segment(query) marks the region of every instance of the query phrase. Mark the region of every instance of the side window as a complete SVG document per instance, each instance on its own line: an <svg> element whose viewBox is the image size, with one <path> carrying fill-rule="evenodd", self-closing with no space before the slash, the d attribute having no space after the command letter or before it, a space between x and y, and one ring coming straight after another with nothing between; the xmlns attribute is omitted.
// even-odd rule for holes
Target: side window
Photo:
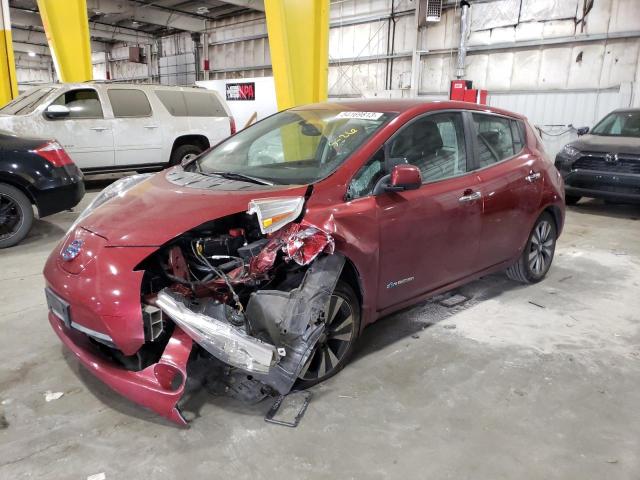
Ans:
<svg viewBox="0 0 640 480"><path fill-rule="evenodd" d="M171 115L181 117L185 116L198 117L227 117L228 115L224 107L214 92L200 91L187 92L168 90L155 90L157 96Z"/></svg>
<svg viewBox="0 0 640 480"><path fill-rule="evenodd" d="M492 115L480 114L473 113L473 116L477 137L479 167L482 168L501 161L514 155L520 151L523 146L518 147L516 143L521 141L514 139L511 122L509 119Z"/></svg>
<svg viewBox="0 0 640 480"><path fill-rule="evenodd" d="M108 94L111 104L114 116L116 118L149 117L152 111L147 97L143 91L134 89L109 89Z"/></svg>
<svg viewBox="0 0 640 480"><path fill-rule="evenodd" d="M227 113L219 101L215 94L204 91L202 92L183 92L187 111L189 116L196 117L227 117Z"/></svg>
<svg viewBox="0 0 640 480"><path fill-rule="evenodd" d="M463 174L467 172L467 161L464 137L464 131L461 114L454 112L445 112L422 117L408 125L396 136L392 139L389 149L389 154L393 163L402 163L398 160L415 165L420 169L424 182L431 182L453 177Z"/></svg>
<svg viewBox="0 0 640 480"><path fill-rule="evenodd" d="M349 185L347 192L347 198L351 200L369 195L372 193L375 186L380 179L385 175L384 166L384 151L380 148L356 174Z"/></svg>
<svg viewBox="0 0 640 480"><path fill-rule="evenodd" d="M155 94L172 116L187 116L187 107L181 91L165 90L155 90Z"/></svg>
<svg viewBox="0 0 640 480"><path fill-rule="evenodd" d="M51 105L61 105L67 107L70 111L69 115L65 118L85 118L90 119L103 118L103 112L97 92L92 89L79 89L66 92L53 101Z"/></svg>

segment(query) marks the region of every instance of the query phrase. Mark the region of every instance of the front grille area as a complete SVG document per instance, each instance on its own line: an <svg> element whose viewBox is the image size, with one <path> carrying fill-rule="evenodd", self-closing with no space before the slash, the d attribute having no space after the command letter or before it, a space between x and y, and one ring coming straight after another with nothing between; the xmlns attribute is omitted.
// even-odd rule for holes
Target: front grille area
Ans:
<svg viewBox="0 0 640 480"><path fill-rule="evenodd" d="M572 169L577 169L604 172L630 174L640 174L640 156L636 157L624 155L620 155L617 161L608 161L605 159L605 155L586 155L581 157L572 164Z"/></svg>

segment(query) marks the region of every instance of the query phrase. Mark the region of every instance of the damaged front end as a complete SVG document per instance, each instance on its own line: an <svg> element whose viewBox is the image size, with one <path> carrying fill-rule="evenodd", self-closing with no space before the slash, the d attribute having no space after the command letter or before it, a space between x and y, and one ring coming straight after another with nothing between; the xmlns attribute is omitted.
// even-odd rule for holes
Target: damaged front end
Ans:
<svg viewBox="0 0 640 480"><path fill-rule="evenodd" d="M139 269L144 271L141 294L146 348L153 352L162 350L161 345L176 332L184 332L195 344L189 361L204 365L205 375L218 372L221 361L228 378L242 374L243 380L259 391L287 394L311 360L313 352L325 331L328 307L345 263L345 257L334 253L334 240L330 234L312 225L293 222L300 216L304 199L296 197L289 199L266 199L250 202L249 212L229 216L207 223L178 237L161 248L139 265Z"/></svg>

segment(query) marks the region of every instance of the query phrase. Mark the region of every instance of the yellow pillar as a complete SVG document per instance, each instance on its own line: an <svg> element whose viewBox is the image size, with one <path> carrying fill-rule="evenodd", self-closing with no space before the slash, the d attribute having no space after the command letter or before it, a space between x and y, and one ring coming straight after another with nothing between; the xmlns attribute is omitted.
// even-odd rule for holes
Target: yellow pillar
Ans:
<svg viewBox="0 0 640 480"><path fill-rule="evenodd" d="M58 77L63 82L80 82L93 79L92 74L91 52L86 0L37 0L38 6Z"/></svg>
<svg viewBox="0 0 640 480"><path fill-rule="evenodd" d="M0 0L0 107L3 106L18 95L18 91L15 64L12 42L11 27L8 0Z"/></svg>
<svg viewBox="0 0 640 480"><path fill-rule="evenodd" d="M272 66L276 91L278 109L282 110L303 104L327 100L328 65L329 9L329 0L264 0Z"/></svg>

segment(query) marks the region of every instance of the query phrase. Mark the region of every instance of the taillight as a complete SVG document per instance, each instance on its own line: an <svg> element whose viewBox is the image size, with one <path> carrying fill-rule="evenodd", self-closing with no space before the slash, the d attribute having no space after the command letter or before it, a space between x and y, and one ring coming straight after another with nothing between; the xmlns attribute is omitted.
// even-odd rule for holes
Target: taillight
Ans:
<svg viewBox="0 0 640 480"><path fill-rule="evenodd" d="M234 117L230 116L229 119L230 125L230 129L231 135L235 134L237 130L236 129L236 123Z"/></svg>
<svg viewBox="0 0 640 480"><path fill-rule="evenodd" d="M55 167L61 167L67 165L73 164L73 162L64 149L57 141L50 141L33 151L35 153L45 159Z"/></svg>

